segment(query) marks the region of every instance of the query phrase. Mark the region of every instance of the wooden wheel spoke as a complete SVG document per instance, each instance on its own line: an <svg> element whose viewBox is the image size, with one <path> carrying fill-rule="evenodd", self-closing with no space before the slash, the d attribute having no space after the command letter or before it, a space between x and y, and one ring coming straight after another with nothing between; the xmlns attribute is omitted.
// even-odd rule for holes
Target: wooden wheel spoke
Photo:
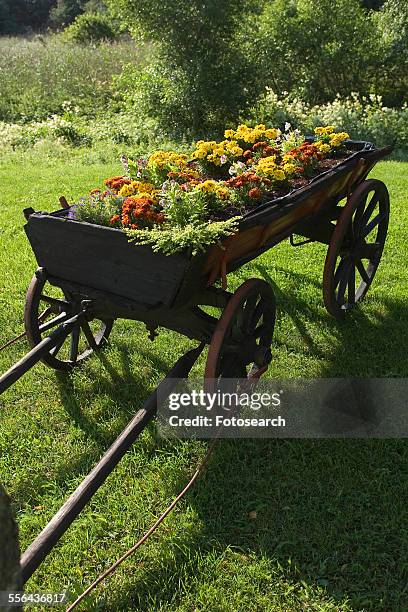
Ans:
<svg viewBox="0 0 408 612"><path fill-rule="evenodd" d="M245 304L243 314L243 324L246 331L251 324L253 316L254 310L256 306L258 299L258 295L254 294L249 296Z"/></svg>
<svg viewBox="0 0 408 612"><path fill-rule="evenodd" d="M363 263L361 259L356 259L355 263L358 271L361 277L365 283L369 283L370 279L365 268Z"/></svg>
<svg viewBox="0 0 408 612"><path fill-rule="evenodd" d="M257 339L261 339L261 343L263 343L267 337L273 330L270 325L265 324L267 323L262 323L261 325L254 330L254 337Z"/></svg>
<svg viewBox="0 0 408 612"><path fill-rule="evenodd" d="M352 230L353 238L359 235L359 233L363 224L364 206L362 203L356 210L354 217L351 224Z"/></svg>
<svg viewBox="0 0 408 612"><path fill-rule="evenodd" d="M61 311L67 311L71 305L65 300L58 299L44 294L41 294L40 299L45 302L51 306L58 308Z"/></svg>
<svg viewBox="0 0 408 612"><path fill-rule="evenodd" d="M381 221L385 218L384 215L379 214L375 217L365 227L363 233L363 237L366 238L373 230L376 226L378 226Z"/></svg>
<svg viewBox="0 0 408 612"><path fill-rule="evenodd" d="M336 289L339 284L347 266L347 262L346 258L342 258L338 265L337 269L334 276L334 288Z"/></svg>
<svg viewBox="0 0 408 612"><path fill-rule="evenodd" d="M94 351L98 349L94 336L88 322L89 321L83 320L80 325L88 342L90 349L91 347Z"/></svg>
<svg viewBox="0 0 408 612"><path fill-rule="evenodd" d="M355 267L353 263L350 268L350 272L348 278L348 303L351 305L355 303Z"/></svg>
<svg viewBox="0 0 408 612"><path fill-rule="evenodd" d="M64 344L66 340L66 337L61 341L50 351L50 355L53 357L56 357L58 353Z"/></svg>
<svg viewBox="0 0 408 612"><path fill-rule="evenodd" d="M41 323L47 319L50 314L53 314L53 311L51 307L47 307L38 317L38 323Z"/></svg>
<svg viewBox="0 0 408 612"><path fill-rule="evenodd" d="M339 303L344 304L345 298L345 292L348 285L349 275L351 265L352 265L350 261L347 261L342 272L339 282L339 286L337 294L337 299Z"/></svg>
<svg viewBox="0 0 408 612"><path fill-rule="evenodd" d="M78 324L73 330L71 334L70 349L70 360L74 363L76 363L78 355L79 342L80 336L80 327Z"/></svg>
<svg viewBox="0 0 408 612"><path fill-rule="evenodd" d="M367 207L364 212L364 214L362 218L362 223L363 225L367 225L374 211L376 206L379 202L379 198L377 193L374 193Z"/></svg>
<svg viewBox="0 0 408 612"><path fill-rule="evenodd" d="M360 258L363 259L367 259L371 260L375 258L378 253L379 253L381 248L381 244L377 242L373 243L368 243L364 241L364 243L361 249L360 250Z"/></svg>
<svg viewBox="0 0 408 612"><path fill-rule="evenodd" d="M258 302L258 303L256 307L253 312L251 320L251 328L255 328L261 319L261 317L263 317L265 309L265 305L262 299Z"/></svg>
<svg viewBox="0 0 408 612"><path fill-rule="evenodd" d="M39 326L39 330L42 334L43 333L49 330L54 327L63 323L69 319L72 315L68 313L64 312L49 321L48 321Z"/></svg>

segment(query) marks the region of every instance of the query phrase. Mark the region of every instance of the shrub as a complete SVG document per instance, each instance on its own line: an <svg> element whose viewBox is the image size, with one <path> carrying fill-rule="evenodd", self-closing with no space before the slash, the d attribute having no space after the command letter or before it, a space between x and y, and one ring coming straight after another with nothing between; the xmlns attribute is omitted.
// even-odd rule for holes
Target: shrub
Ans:
<svg viewBox="0 0 408 612"><path fill-rule="evenodd" d="M379 13L373 17L377 25L382 46L381 67L377 74L376 91L382 93L388 105L399 105L403 101L407 101L408 81L408 9L406 0L387 0Z"/></svg>
<svg viewBox="0 0 408 612"><path fill-rule="evenodd" d="M251 51L254 64L259 66L259 76L263 84L270 84L276 92L290 92L311 103L320 103L334 99L337 93L345 97L352 91L358 91L363 94L370 93L374 76L377 70L379 52L375 26L372 20L362 8L358 0L277 0L266 4L260 19L259 33L253 38Z"/></svg>
<svg viewBox="0 0 408 612"><path fill-rule="evenodd" d="M373 94L367 97L362 97L355 93L346 98L335 97L334 101L319 105L307 104L298 98L288 95L281 98L269 88L248 116L255 120L283 126L286 121L308 133L313 132L314 126L332 124L338 129L347 131L353 139L373 141L377 146L384 146L392 144L398 149L408 149L408 107L406 103L400 108L391 108L383 105L382 98Z"/></svg>
<svg viewBox="0 0 408 612"><path fill-rule="evenodd" d="M68 40L83 44L95 43L105 40L113 41L116 37L116 33L112 24L112 19L107 15L103 13L84 13L77 16L75 20L64 32Z"/></svg>
<svg viewBox="0 0 408 612"><path fill-rule="evenodd" d="M256 81L244 53L238 42L237 34L241 23L252 9L253 0L245 0L239 3L234 0L219 2L204 2L197 0L186 3L176 3L171 0L153 0L131 3L126 0L110 0L109 5L122 23L126 24L134 35L146 38L154 43L155 51L148 67L142 72L131 70L126 72L122 83L131 105L142 105L150 117L155 117L167 131L173 134L196 134L220 129L226 121L235 119L239 110L245 108L256 93Z"/></svg>

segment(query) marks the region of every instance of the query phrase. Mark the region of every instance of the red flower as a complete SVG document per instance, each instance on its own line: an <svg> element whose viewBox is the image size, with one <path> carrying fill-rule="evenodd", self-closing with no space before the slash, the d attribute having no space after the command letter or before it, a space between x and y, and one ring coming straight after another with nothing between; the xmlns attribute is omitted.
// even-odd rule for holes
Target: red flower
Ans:
<svg viewBox="0 0 408 612"><path fill-rule="evenodd" d="M130 184L131 180L125 177L121 176L116 176L105 180L105 185L109 187L111 190L116 192L120 190L123 186L123 185Z"/></svg>
<svg viewBox="0 0 408 612"><path fill-rule="evenodd" d="M111 224L109 225L115 225L115 224L120 222L121 218L119 214L112 216L109 223Z"/></svg>
<svg viewBox="0 0 408 612"><path fill-rule="evenodd" d="M256 187L249 190L248 195L251 199L260 199L262 195L262 193L260 189Z"/></svg>

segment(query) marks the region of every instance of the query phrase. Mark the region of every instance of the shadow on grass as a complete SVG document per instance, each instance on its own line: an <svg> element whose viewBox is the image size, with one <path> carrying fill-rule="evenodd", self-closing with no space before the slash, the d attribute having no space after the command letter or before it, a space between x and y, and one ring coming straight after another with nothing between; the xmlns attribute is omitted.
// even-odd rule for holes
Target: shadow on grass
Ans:
<svg viewBox="0 0 408 612"><path fill-rule="evenodd" d="M250 558L253 566L262 558L270 565L272 578L256 574L256 566L246 576L247 583L256 580L261 592L277 593L274 580L299 589L302 582L315 591L318 586L340 607L347 600L353 609L399 611L407 608L408 496L407 450L405 440L223 440L217 448L203 477L188 496L187 502L196 512L201 528L200 533L188 534L175 536L175 544L169 539L169 562L150 561L151 567L140 575L134 574L122 584L127 599L109 600L109 605L120 611L130 605L139 610L147 610L164 605L175 609L187 595L194 603L194 594L200 590L200 574L213 588L226 589L225 581L218 583L211 568L205 573L205 558L213 559L229 550L237 571L246 574L241 561ZM337 322L321 309L317 311L298 295L283 294L262 266L257 266L258 272L274 287L278 302L291 319L309 350L324 360L320 377L379 377L408 375L408 338L406 332L408 305L401 301L381 300L381 312L371 308L368 316L360 306L343 322ZM307 319L315 326L326 326L335 339L333 349L327 356L314 342ZM181 552L186 544L200 553L193 556ZM307 275L297 272L295 276L304 283L309 281ZM180 574L188 588L180 593ZM295 610L297 604L291 603L287 609Z"/></svg>
<svg viewBox="0 0 408 612"><path fill-rule="evenodd" d="M122 585L126 598L109 599L109 609L152 610L166 604L175 609L187 594L180 589L180 572L189 585L187 592L192 601L200 588L200 577L218 587L209 564L207 576L205 572L205 558L213 559L228 551L236 568L248 583L255 580L261 592L276 592L275 580L298 588L302 582L314 590L319 586L340 605L348 598L355 609L396 611L403 609L406 594L408 538L408 497L407 450L404 440L270 440L221 441L204 475L185 501L196 512L199 529L167 539L172 553L165 558L152 559L145 571L129 576ZM339 323L297 295L283 294L262 267L258 266L258 272L274 286L278 302L292 320L310 352L324 359L321 377L407 375L407 339L405 331L408 309L404 303L382 300L384 314L366 314L358 307L345 322ZM97 418L93 419L82 410L71 379L59 379L60 391L67 412L79 427L95 442L93 450L61 469L56 479L61 483L93 465L102 452L123 428L135 406L135 398L145 398L151 390L149 384L131 371L129 346L122 342L116 347L120 354L120 368L115 368L103 354L99 357L107 376L91 385L91 396L102 391L121 407L122 414L114 429L106 433ZM327 326L337 341L330 355L324 354L312 337L307 319L315 326ZM169 365L147 349L144 354L164 376ZM270 565L269 577L256 574L256 564L262 558ZM169 484L169 493L177 494L184 483L173 477ZM191 556L183 551L187 546L199 553ZM307 284L308 276L297 272L296 276ZM225 589L227 581L219 584L219 589ZM405 359L396 365L399 354ZM252 562L246 566L244 560L249 558Z"/></svg>
<svg viewBox="0 0 408 612"><path fill-rule="evenodd" d="M99 361L100 369L98 377L90 377L86 397L76 388L74 376L56 372L56 381L62 404L70 420L81 430L91 442L85 451L81 452L71 460L66 459L54 468L53 478L56 488L65 488L67 482L80 475L88 473L123 430L134 415L143 405L153 390L151 381L133 371L131 367L131 348L124 342L120 341L115 345L119 355L119 367L114 367L102 350L91 358ZM28 478L17 485L13 493L13 500L16 506L23 506L26 502L35 505L41 495L44 482L48 480L42 472ZM151 350L145 349L141 352L164 378L169 366ZM88 410L94 398L101 395L106 396L106 404L115 406L105 414L95 414ZM147 427L151 430L153 426L151 424Z"/></svg>
<svg viewBox="0 0 408 612"><path fill-rule="evenodd" d="M324 310L317 311L315 305L311 305L300 296L282 292L274 281L265 267L257 264L256 269L266 282L272 286L275 292L278 306L289 316L311 353L324 360L325 364L320 373L321 378L342 377L408 377L408 335L406 331L406 323L408 319L408 306L407 302L381 298L382 311L374 311L368 316L364 309L364 303L370 299L369 295L350 312L344 321L338 322ZM330 352L323 351L316 345L311 331L313 327L323 329L332 334L335 344ZM286 273L305 283L322 288L305 274L286 270Z"/></svg>

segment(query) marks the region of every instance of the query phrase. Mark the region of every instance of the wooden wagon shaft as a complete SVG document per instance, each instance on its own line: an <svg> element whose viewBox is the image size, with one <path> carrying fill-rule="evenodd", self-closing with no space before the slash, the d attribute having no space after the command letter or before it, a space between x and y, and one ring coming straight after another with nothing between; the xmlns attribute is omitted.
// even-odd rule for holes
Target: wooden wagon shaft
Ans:
<svg viewBox="0 0 408 612"><path fill-rule="evenodd" d="M19 361L15 364L4 374L0 378L0 395L23 376L28 371L42 359L42 357L63 342L77 324L79 319L84 315L83 311L61 324L58 328L45 338Z"/></svg>
<svg viewBox="0 0 408 612"><path fill-rule="evenodd" d="M100 487L138 436L156 414L158 397L158 392L168 395L174 387L177 379L187 377L192 367L202 351L205 344L200 344L197 348L189 351L180 358L130 422L89 474L85 478L22 556L21 561L21 570L24 583L28 580L54 546L79 514L86 504Z"/></svg>

